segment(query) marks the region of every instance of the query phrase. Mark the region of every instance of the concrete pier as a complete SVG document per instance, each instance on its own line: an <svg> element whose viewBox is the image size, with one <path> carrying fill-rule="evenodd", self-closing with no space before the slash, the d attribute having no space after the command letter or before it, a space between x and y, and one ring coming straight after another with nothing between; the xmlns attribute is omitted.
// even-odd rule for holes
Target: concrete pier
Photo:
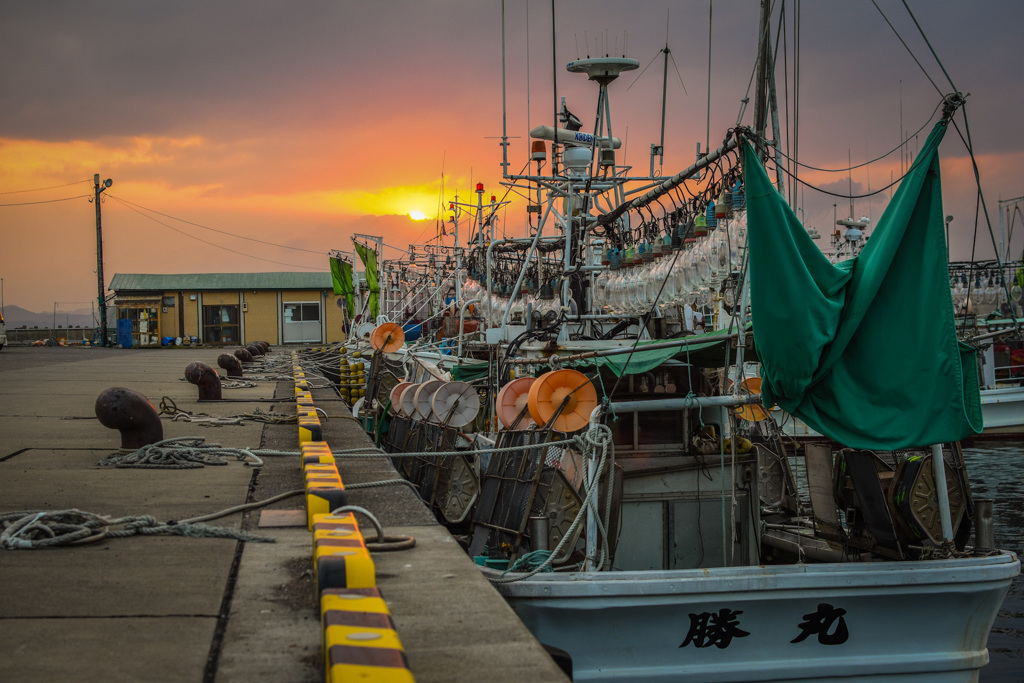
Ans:
<svg viewBox="0 0 1024 683"><path fill-rule="evenodd" d="M274 544L161 535L108 538L82 545L36 550L0 550L0 681L272 681L284 683L325 680L310 531L305 528L301 494L263 508L235 514L207 523L274 539ZM263 468L252 468L232 458L226 465L174 470L100 468L96 462L118 450L120 434L101 425L93 414L96 397L110 386L124 386L143 393L156 406L168 396L179 409L226 417L262 410L295 415L293 381L262 381L252 388L224 389L224 402L198 402L196 386L184 381L184 368L193 361L215 364L220 348L131 350L72 348L6 347L0 354L0 513L75 509L112 517L151 515L161 522L191 518L302 488L296 425L245 424L214 427L163 417L164 437L197 436L229 448L256 447L296 453L266 458ZM373 554L377 580L416 681L564 681L568 680L422 502L404 485L349 491L349 503L367 508L381 520L387 534L416 537L412 550ZM316 406L328 412L322 423L324 439L335 451L369 444L369 440L332 389L312 387ZM346 485L397 478L389 460L338 458L338 469ZM360 521L364 537L375 537L373 527Z"/></svg>

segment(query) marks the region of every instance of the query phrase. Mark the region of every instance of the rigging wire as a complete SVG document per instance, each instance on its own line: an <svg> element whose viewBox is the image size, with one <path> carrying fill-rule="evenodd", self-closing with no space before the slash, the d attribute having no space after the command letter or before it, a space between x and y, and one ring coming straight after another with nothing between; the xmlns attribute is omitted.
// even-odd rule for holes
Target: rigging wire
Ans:
<svg viewBox="0 0 1024 683"><path fill-rule="evenodd" d="M910 172L914 168L913 164L907 173L901 176L889 184L877 190L859 195L837 193L829 191L814 185L798 177L782 166L776 165L787 176L801 185L823 194L838 198L849 199L861 199L871 197L879 194L899 184Z"/></svg>
<svg viewBox="0 0 1024 683"><path fill-rule="evenodd" d="M965 137L951 116L950 120L964 142L970 155L978 192L977 201L985 218L996 259L997 265L1002 272L1003 262L1003 255L999 253L999 247L996 241L993 227L990 220L980 180L980 175L973 149L966 109L966 101L962 105L962 113L964 120ZM1018 334L1022 333L1020 323L1011 307L1010 317ZM1009 285L1005 278L1001 278L1003 288L1010 301ZM976 220L976 229L977 233L977 217Z"/></svg>
<svg viewBox="0 0 1024 683"><path fill-rule="evenodd" d="M918 30L946 78L955 93L960 91L953 82L942 62L939 58L927 36L924 32L906 1L902 0L903 4ZM966 124L966 116L965 118L965 126Z"/></svg>
<svg viewBox="0 0 1024 683"><path fill-rule="evenodd" d="M906 49L908 53L919 67L924 75L940 95L943 95L942 91L928 73L924 67L914 54L897 30L889 20L885 14L878 5L876 0L871 0L872 3L899 40ZM913 17L912 12L910 17ZM907 8L910 13L909 6L908 8ZM915 18L915 24L917 23Z"/></svg>
<svg viewBox="0 0 1024 683"><path fill-rule="evenodd" d="M931 124L936 114L945 103L945 100L939 102L926 122L914 133L894 148L884 154L872 159L856 165L851 165L844 168L831 169L821 168L797 161L796 157L791 157L780 151L780 155L797 166L810 170L829 173L849 172L877 162L895 153L904 147L908 147L911 140L918 135L927 127ZM790 176L797 180L795 175Z"/></svg>

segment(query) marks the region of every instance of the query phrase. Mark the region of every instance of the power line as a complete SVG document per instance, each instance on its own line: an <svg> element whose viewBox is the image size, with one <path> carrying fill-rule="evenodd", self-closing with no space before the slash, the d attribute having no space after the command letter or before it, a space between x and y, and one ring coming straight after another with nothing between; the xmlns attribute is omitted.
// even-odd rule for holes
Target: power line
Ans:
<svg viewBox="0 0 1024 683"><path fill-rule="evenodd" d="M325 252L306 249L287 245L278 244L218 229L207 226L183 219L148 208L113 195L108 196L130 206L196 227L237 238L255 242L274 247L322 255Z"/></svg>
<svg viewBox="0 0 1024 683"><path fill-rule="evenodd" d="M91 182L89 178L84 180L82 180L64 184L42 188L31 189L11 191L2 191L0 194L7 194L24 193L42 191L61 188L83 183Z"/></svg>
<svg viewBox="0 0 1024 683"><path fill-rule="evenodd" d="M125 205L126 207L142 216L178 233L217 248L242 256L270 263L303 269L319 271L319 268L277 261L256 256L242 252L208 241L179 229L155 218L137 209L129 203L110 194L109 196ZM325 252L313 252L324 256Z"/></svg>
<svg viewBox="0 0 1024 683"><path fill-rule="evenodd" d="M92 196L88 194L58 199L28 202L0 204L0 207L5 207L20 206L40 204L52 203L72 200L91 197Z"/></svg>

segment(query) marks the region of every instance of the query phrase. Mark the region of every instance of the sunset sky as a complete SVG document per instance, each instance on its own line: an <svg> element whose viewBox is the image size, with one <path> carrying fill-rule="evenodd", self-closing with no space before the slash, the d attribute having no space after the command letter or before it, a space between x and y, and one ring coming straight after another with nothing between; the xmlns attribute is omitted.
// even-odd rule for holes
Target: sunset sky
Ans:
<svg viewBox="0 0 1024 683"><path fill-rule="evenodd" d="M326 270L328 249L351 250L351 233L380 235L397 248L434 237L437 208L458 196L470 200L475 182L501 197L502 71L501 0L418 0L271 2L97 0L90 2L0 1L0 267L5 303L37 311L85 309L97 296L95 212L89 200L94 172L114 181L102 206L106 283L116 273L232 272ZM505 0L509 157L514 172L526 162L529 128L553 120L552 67L570 109L591 127L597 88L564 66L577 57L624 54L647 66L668 42L673 59L668 81L665 174L670 176L693 162L697 142L706 143L709 1L555 0L556 55L552 57L552 9L550 0ZM901 130L913 132L926 123L941 98L870 1L818 0L802 3L800 152L805 164L835 168L876 157L899 144ZM908 0L956 87L970 95L966 111L992 226L998 226L997 200L1024 195L1023 3L1012 0ZM715 0L712 17L710 138L716 147L736 120L755 59L758 2ZM614 133L627 143L619 158L645 173L661 122L661 60L619 79L611 86ZM945 211L953 216L953 258L971 257L977 191L966 147L952 129L941 147ZM899 0L876 0L942 91L952 90ZM853 173L854 192L881 188L900 173L899 155ZM807 191L802 195L805 221L825 232L832 228L834 199ZM518 199L502 213L502 227L510 233L524 232L525 203ZM811 183L845 193L849 183L846 174L806 175ZM854 213L878 220L889 192L855 204ZM978 257L994 253L984 220L979 226ZM1024 229L1018 215L1010 248L1016 257L1024 246ZM838 199L837 215L848 215L849 203Z"/></svg>

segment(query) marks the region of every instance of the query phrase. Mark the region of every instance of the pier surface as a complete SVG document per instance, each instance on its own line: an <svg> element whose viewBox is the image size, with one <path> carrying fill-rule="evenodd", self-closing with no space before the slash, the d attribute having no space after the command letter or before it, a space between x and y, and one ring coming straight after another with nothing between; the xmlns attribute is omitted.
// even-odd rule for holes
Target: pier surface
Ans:
<svg viewBox="0 0 1024 683"><path fill-rule="evenodd" d="M325 680L311 534L305 527L301 494L255 510L236 513L207 523L274 539L274 543L159 535L140 535L48 549L0 550L0 681L31 681L272 681L283 683ZM133 350L73 348L6 347L0 354L0 514L75 509L112 517L151 515L161 522L201 516L303 487L296 424L266 425L254 422L213 428L163 417L164 438L195 436L231 448L256 447L296 453L266 458L263 468L251 468L231 457L226 465L187 469L121 469L96 465L120 447L120 435L97 422L93 404L104 389L121 385L142 393L156 406L167 396L182 410L227 417L262 410L294 415L293 381L263 381L250 388L225 389L222 402L198 402L197 387L184 381L184 367L195 360L216 366L218 348ZM373 554L377 586L387 604L416 681L564 681L568 680L425 505L404 485L349 491L348 504L365 507L378 517L388 535L414 536L417 544L410 550ZM323 438L335 451L371 444L332 389L313 389L316 406L327 411ZM397 478L388 459L344 459L337 464L345 485ZM360 520L364 537L375 538L373 527Z"/></svg>

